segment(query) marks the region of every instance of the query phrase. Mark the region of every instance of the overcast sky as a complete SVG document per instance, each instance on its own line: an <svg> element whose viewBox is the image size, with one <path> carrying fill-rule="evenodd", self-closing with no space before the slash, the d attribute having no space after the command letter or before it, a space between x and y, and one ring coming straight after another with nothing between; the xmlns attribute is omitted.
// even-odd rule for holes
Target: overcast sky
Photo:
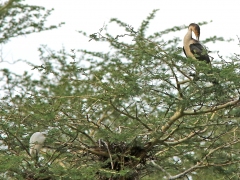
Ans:
<svg viewBox="0 0 240 180"><path fill-rule="evenodd" d="M90 42L76 31L82 30L90 34L98 31L104 24L108 24L110 18L117 18L131 25L137 29L143 19L145 19L153 9L159 9L154 20L150 25L149 29L149 33L159 31L179 25L188 25L193 22L197 23L204 21L214 21L207 25L201 27L201 34L200 39L204 39L215 35L222 36L227 39L232 38L237 41L226 43L207 44L209 49L214 51L219 50L221 55L228 55L239 52L237 39L237 35L240 36L240 25L239 21L240 15L240 0L203 0L199 1L185 0L50 0L26 0L25 3L44 6L48 9L54 8L55 9L49 19L47 24L57 24L61 22L67 23L60 28L50 31L14 38L8 43L1 46L4 60L11 61L19 59L24 59L38 63L38 55L37 48L42 44L46 44L54 50L58 50L64 46L67 50L74 49L81 49L102 50L100 46L92 41ZM5 63L1 63L1 67L9 67L17 72L24 70L30 70L30 67L24 66L20 64L16 66ZM173 36L178 36L182 39L187 30L184 30L179 33L171 34ZM111 26L110 30L114 33L118 33L118 28ZM211 55L216 57L216 53Z"/></svg>

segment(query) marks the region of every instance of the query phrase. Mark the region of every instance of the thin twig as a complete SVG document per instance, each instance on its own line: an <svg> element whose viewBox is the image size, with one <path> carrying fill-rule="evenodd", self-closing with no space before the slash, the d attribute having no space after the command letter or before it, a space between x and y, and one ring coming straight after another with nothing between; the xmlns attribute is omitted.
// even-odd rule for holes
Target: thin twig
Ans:
<svg viewBox="0 0 240 180"><path fill-rule="evenodd" d="M114 166L112 158L108 145L105 141L102 140L102 141L105 145L106 149L107 148L109 156L111 163L111 168L114 169Z"/></svg>

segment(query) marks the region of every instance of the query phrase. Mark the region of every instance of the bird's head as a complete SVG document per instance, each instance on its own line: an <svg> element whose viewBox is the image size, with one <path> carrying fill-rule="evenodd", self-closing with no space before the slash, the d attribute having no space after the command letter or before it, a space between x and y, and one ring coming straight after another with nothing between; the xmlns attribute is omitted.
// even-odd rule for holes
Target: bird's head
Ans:
<svg viewBox="0 0 240 180"><path fill-rule="evenodd" d="M198 24L192 23L191 23L188 28L189 30L193 31L195 35L197 40L199 41L200 33L200 28Z"/></svg>
<svg viewBox="0 0 240 180"><path fill-rule="evenodd" d="M30 144L43 144L46 138L47 134L46 132L35 132L30 138Z"/></svg>

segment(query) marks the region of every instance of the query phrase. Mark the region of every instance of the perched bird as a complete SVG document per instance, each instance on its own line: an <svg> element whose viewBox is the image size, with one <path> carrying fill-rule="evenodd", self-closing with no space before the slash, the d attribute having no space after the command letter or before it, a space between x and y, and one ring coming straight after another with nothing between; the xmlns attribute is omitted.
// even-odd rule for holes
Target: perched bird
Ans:
<svg viewBox="0 0 240 180"><path fill-rule="evenodd" d="M204 61L211 66L209 68L212 69L210 59L206 49L203 47L199 41L200 33L200 29L199 25L195 24L196 23L191 23L188 28L188 31L184 38L183 43L183 50L186 56L186 57L202 61ZM217 84L219 84L217 80L214 77L210 79L210 82L216 85ZM193 39L192 36L192 33L193 31L197 39ZM191 74L195 76L195 79L197 79L198 73L197 71L197 75L193 74ZM209 74L211 73L211 70L210 71L206 73Z"/></svg>
<svg viewBox="0 0 240 180"><path fill-rule="evenodd" d="M197 24L193 23L191 23L188 28L188 31L184 38L183 45L183 50L186 56L186 57L196 59L201 61L205 61L206 63L210 63L210 59L208 55L207 50L201 45L199 41L200 33L200 28ZM192 36L192 32L194 32L196 39L193 39Z"/></svg>
<svg viewBox="0 0 240 180"><path fill-rule="evenodd" d="M29 145L30 149L29 150L30 155L33 157L39 156L38 155L45 141L47 133L43 132L35 132L30 138Z"/></svg>

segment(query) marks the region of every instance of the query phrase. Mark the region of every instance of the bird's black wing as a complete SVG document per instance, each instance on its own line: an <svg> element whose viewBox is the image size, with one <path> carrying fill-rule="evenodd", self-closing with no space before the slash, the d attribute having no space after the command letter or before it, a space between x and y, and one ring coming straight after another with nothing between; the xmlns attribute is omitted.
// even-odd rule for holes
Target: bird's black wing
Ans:
<svg viewBox="0 0 240 180"><path fill-rule="evenodd" d="M189 45L191 51L194 55L196 59L203 61L207 61L205 62L210 63L210 59L207 53L207 50L199 43L194 43Z"/></svg>
<svg viewBox="0 0 240 180"><path fill-rule="evenodd" d="M186 57L187 57L187 55L185 51L184 46L183 47L183 51Z"/></svg>

